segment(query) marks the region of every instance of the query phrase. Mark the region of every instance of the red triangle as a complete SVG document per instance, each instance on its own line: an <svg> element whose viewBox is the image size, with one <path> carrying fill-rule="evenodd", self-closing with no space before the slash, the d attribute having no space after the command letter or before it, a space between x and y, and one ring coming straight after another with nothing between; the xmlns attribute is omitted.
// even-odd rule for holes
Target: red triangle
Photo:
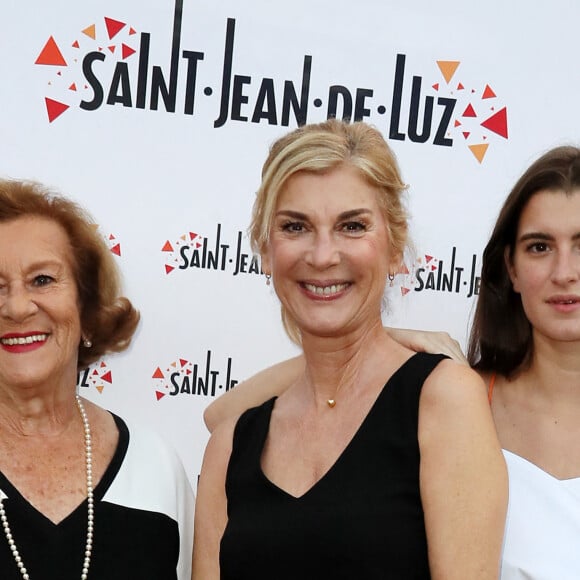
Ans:
<svg viewBox="0 0 580 580"><path fill-rule="evenodd" d="M463 131L463 135L466 140L469 137L470 133L470 132L465 131L464 133Z"/></svg>
<svg viewBox="0 0 580 580"><path fill-rule="evenodd" d="M52 35L48 40L37 58L34 64L45 65L68 66L62 54Z"/></svg>
<svg viewBox="0 0 580 580"><path fill-rule="evenodd" d="M484 91L482 95L482 99L492 98L496 97L496 95L489 85L486 85Z"/></svg>
<svg viewBox="0 0 580 580"><path fill-rule="evenodd" d="M184 365L188 364L188 361L187 360L179 358L181 359L179 359L181 367L186 366Z"/></svg>
<svg viewBox="0 0 580 580"><path fill-rule="evenodd" d="M118 32L124 28L126 24L122 22L106 17L104 18L109 38L112 39Z"/></svg>
<svg viewBox="0 0 580 580"><path fill-rule="evenodd" d="M111 371L108 371L108 372L101 376L101 379L107 382L112 383L112 375Z"/></svg>
<svg viewBox="0 0 580 580"><path fill-rule="evenodd" d="M454 123L454 127L457 127L461 125L461 122L457 120Z"/></svg>
<svg viewBox="0 0 580 580"><path fill-rule="evenodd" d="M52 122L58 117L65 111L70 107L70 106L55 100L45 97L45 102L47 110L49 122Z"/></svg>
<svg viewBox="0 0 580 580"><path fill-rule="evenodd" d="M122 44L122 59L125 59L135 53L136 51L132 48L125 44Z"/></svg>
<svg viewBox="0 0 580 580"><path fill-rule="evenodd" d="M457 88L457 90L462 90L464 89L464 85L462 83L458 83Z"/></svg>
<svg viewBox="0 0 580 580"><path fill-rule="evenodd" d="M114 240L115 238L116 237L112 234L110 234L108 239L110 240Z"/></svg>
<svg viewBox="0 0 580 580"><path fill-rule="evenodd" d="M168 274L175 269L174 267L166 264L165 266L166 274Z"/></svg>
<svg viewBox="0 0 580 580"><path fill-rule="evenodd" d="M409 291L410 293L410 289L403 287L401 287L401 292L402 296L405 296Z"/></svg>
<svg viewBox="0 0 580 580"><path fill-rule="evenodd" d="M73 83L69 86L69 90L74 91L76 91L77 90L76 85L77 84Z"/></svg>
<svg viewBox="0 0 580 580"><path fill-rule="evenodd" d="M168 241L167 240L162 248L162 251L167 252L172 252L174 251L172 246L170 242Z"/></svg>
<svg viewBox="0 0 580 580"><path fill-rule="evenodd" d="M104 361L100 363L100 367L102 368L105 368L106 367L106 363Z"/></svg>
<svg viewBox="0 0 580 580"><path fill-rule="evenodd" d="M134 28L130 27L129 34L129 35L133 35L136 34L136 30Z"/></svg>
<svg viewBox="0 0 580 580"><path fill-rule="evenodd" d="M198 235L197 233L189 232L189 234L190 240L191 240L195 239Z"/></svg>
<svg viewBox="0 0 580 580"><path fill-rule="evenodd" d="M433 256L427 255L425 255L426 262L429 263L433 258Z"/></svg>
<svg viewBox="0 0 580 580"><path fill-rule="evenodd" d="M116 45L111 45L107 48L109 49L111 53L114 53L116 48Z"/></svg>
<svg viewBox="0 0 580 580"><path fill-rule="evenodd" d="M73 48L79 48L79 44L78 41L74 41L72 45Z"/></svg>
<svg viewBox="0 0 580 580"><path fill-rule="evenodd" d="M158 391L155 392L157 400L158 401L165 396L165 393Z"/></svg>
<svg viewBox="0 0 580 580"><path fill-rule="evenodd" d="M436 90L437 92L439 89L439 83L434 83L436 84L432 85L432 88Z"/></svg>
<svg viewBox="0 0 580 580"><path fill-rule="evenodd" d="M111 252L118 256L122 255L121 254L120 244L118 243L111 248Z"/></svg>
<svg viewBox="0 0 580 580"><path fill-rule="evenodd" d="M95 368L92 373L92 375L98 375L98 372Z"/></svg>
<svg viewBox="0 0 580 580"><path fill-rule="evenodd" d="M157 367L157 368L153 375L152 374L152 378L164 378L164 377L163 373L159 367Z"/></svg>
<svg viewBox="0 0 580 580"><path fill-rule="evenodd" d="M477 116L471 104L469 104L465 110L462 116L467 117L475 117Z"/></svg>
<svg viewBox="0 0 580 580"><path fill-rule="evenodd" d="M482 126L499 135L507 139L508 138L507 117L507 108L505 107L481 123Z"/></svg>

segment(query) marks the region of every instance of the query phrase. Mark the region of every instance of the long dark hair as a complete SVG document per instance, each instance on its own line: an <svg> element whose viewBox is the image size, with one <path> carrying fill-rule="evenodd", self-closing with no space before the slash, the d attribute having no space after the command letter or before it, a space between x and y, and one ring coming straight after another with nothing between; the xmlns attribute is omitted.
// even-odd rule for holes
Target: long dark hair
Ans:
<svg viewBox="0 0 580 580"><path fill-rule="evenodd" d="M580 189L580 147L562 146L549 151L537 159L518 180L508 196L500 212L493 232L483 254L480 292L477 303L468 346L468 360L473 367L481 371L493 371L509 377L529 364L533 350L532 328L523 308L520 295L513 290L506 263L506 258L512 260L521 213L532 196L540 191L556 191L568 194Z"/></svg>

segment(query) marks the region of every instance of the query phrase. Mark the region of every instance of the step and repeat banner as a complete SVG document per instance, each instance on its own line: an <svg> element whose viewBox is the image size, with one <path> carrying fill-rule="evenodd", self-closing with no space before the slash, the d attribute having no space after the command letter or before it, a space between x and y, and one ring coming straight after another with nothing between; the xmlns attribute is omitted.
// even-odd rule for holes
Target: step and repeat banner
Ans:
<svg viewBox="0 0 580 580"><path fill-rule="evenodd" d="M202 411L214 399L265 366L298 353L282 331L276 295L264 280L259 257L252 253L245 233L262 166L272 141L298 125L333 116L372 123L384 134L398 157L407 184L414 250L389 292L384 322L397 326L446 330L465 345L469 318L478 293L482 251L502 201L519 174L545 149L580 140L580 70L575 42L580 5L570 0L555 0L550 3L490 0L484 3L377 0L345 1L296 0L283 4L261 0L159 0L151 3L132 0L38 1L4 0L0 9L4 29L0 41L0 175L37 180L80 202L93 214L123 273L126 293L143 314L141 324L130 351L98 361L78 378L81 394L123 416L151 424L175 445L195 486L208 433L203 424Z"/></svg>

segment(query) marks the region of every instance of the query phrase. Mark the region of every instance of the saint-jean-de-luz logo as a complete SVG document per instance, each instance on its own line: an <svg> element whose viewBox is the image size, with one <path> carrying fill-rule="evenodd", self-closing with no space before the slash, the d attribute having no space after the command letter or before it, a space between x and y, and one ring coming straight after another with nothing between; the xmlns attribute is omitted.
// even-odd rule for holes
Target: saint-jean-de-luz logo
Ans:
<svg viewBox="0 0 580 580"><path fill-rule="evenodd" d="M149 63L150 32L138 32L124 22L107 17L101 22L84 28L66 49L50 35L34 64L51 67L45 101L48 119L51 123L73 106L92 112L104 105L157 110L164 107L166 112L195 116L195 97L214 99L220 115L212 123L216 129L230 122L291 126L320 120L320 116L367 121L381 129L390 140L451 147L457 142L465 143L477 161L481 164L495 138L508 139L508 111L491 84L472 80L467 71L458 72L461 60L436 60L428 72L414 74L406 54L396 53L393 70L391 63L384 68L392 77L375 81L381 88L343 86L344 79L322 79L315 95L311 77L314 71L325 71L324 62L313 68L314 55L304 54L302 71L284 72L237 69L235 55L236 19L227 18L221 87L196 85L209 65L204 51L182 50L181 19L175 22L173 38L165 38L171 45L171 62L165 66ZM393 55L390 51L375 58L393 61ZM178 102L178 87L185 90L184 103ZM176 0L176 15L180 10L184 0ZM243 33L249 33L248 23L242 23ZM149 105L146 97L150 91Z"/></svg>

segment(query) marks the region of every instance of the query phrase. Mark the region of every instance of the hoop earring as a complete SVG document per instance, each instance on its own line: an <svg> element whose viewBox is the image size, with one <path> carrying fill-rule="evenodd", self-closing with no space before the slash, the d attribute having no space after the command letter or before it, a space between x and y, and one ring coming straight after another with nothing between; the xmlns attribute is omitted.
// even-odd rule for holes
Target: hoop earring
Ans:
<svg viewBox="0 0 580 580"><path fill-rule="evenodd" d="M389 286L392 287L394 286L394 282L395 276L393 273L390 273L388 274Z"/></svg>

